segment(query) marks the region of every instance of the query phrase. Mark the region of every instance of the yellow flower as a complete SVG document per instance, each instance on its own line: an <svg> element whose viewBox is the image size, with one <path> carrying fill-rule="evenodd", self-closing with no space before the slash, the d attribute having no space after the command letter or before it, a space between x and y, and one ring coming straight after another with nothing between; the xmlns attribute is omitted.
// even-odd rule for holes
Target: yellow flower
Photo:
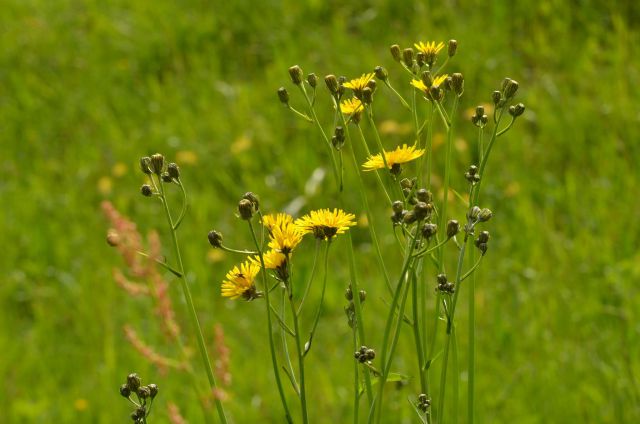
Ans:
<svg viewBox="0 0 640 424"><path fill-rule="evenodd" d="M286 226L293 223L293 218L289 214L283 213L278 213L276 214L270 214L262 216L262 223L265 228L271 233L274 227L284 228Z"/></svg>
<svg viewBox="0 0 640 424"><path fill-rule="evenodd" d="M320 209L322 210L312 211L296 221L296 225L305 233L313 233L316 238L325 240L329 240L338 234L342 234L352 226L356 225L355 219L355 215L346 213L342 210L338 209L331 210L327 209Z"/></svg>
<svg viewBox="0 0 640 424"><path fill-rule="evenodd" d="M347 82L343 84L343 87L352 89L358 96L367 85L373 79L375 75L374 73L367 73L369 74L364 74L360 77Z"/></svg>
<svg viewBox="0 0 640 424"><path fill-rule="evenodd" d="M256 299L262 295L255 287L254 280L260 270L261 266L250 260L241 264L240 267L236 266L226 274L226 279L222 284L221 292L222 296L234 299L242 298L248 301Z"/></svg>
<svg viewBox="0 0 640 424"><path fill-rule="evenodd" d="M444 75L436 76L433 80L430 86L425 85L423 81L414 79L411 81L411 85L416 88L420 90L427 95L429 95L429 88L433 86L438 87L446 80L448 76L447 74L442 74Z"/></svg>
<svg viewBox="0 0 640 424"><path fill-rule="evenodd" d="M395 165L399 165L413 160L421 156L425 153L425 149L418 149L414 146L408 146L404 143L401 147L397 147L396 150L390 152L386 151L384 152L388 168L392 169ZM369 157L367 161L363 165L364 171L370 171L384 168L384 162L381 154L377 154Z"/></svg>
<svg viewBox="0 0 640 424"><path fill-rule="evenodd" d="M358 114L362 112L363 108L362 102L356 98L351 98L341 102L340 107L341 112L346 115Z"/></svg>
<svg viewBox="0 0 640 424"><path fill-rule="evenodd" d="M423 42L415 43L414 45L416 49L423 53L428 57L437 55L445 46L443 42L436 43L435 41L425 43Z"/></svg>
<svg viewBox="0 0 640 424"><path fill-rule="evenodd" d="M270 248L285 255L289 255L293 250L301 241L304 234L293 222L286 222L282 226L274 225L270 232L270 241L268 245Z"/></svg>
<svg viewBox="0 0 640 424"><path fill-rule="evenodd" d="M288 258L282 253L275 250L269 250L263 254L263 258L265 265L265 269L276 269L283 266ZM259 265L259 257L255 256L254 260L257 260Z"/></svg>

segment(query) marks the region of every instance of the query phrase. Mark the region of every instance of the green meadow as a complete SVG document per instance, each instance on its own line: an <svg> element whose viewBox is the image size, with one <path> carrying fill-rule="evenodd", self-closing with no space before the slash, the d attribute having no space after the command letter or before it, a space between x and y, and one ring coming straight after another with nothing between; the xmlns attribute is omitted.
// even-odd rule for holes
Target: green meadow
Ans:
<svg viewBox="0 0 640 424"><path fill-rule="evenodd" d="M241 257L210 248L206 233L215 228L223 233L226 245L241 249L253 247L247 225L236 217L238 200L247 191L258 193L264 212L288 211L298 216L313 208L338 207L326 145L315 127L289 112L277 99L277 88L287 86L294 106L304 108L286 70L295 64L320 76L317 104L320 119L331 130L333 110L321 77L330 73L354 78L382 64L397 89L408 96L410 89L388 46L411 47L415 41L458 39L458 51L445 70L464 73L465 84L455 136L452 187L465 191L464 173L473 160L476 131L469 118L478 104L491 104L491 94L507 76L521 83L516 99L526 104L526 112L494 147L481 199L495 214L488 224L492 244L478 272L476 291L476 423L640 423L640 160L640 3L587 0L461 1L186 1L6 0L0 7L0 228L3 245L0 267L0 423L129 423L130 406L117 390L131 371L160 387L149 422L169 422L168 403L175 403L189 423L207 422L201 404L185 372L159 370L127 342L123 328L127 324L162 355L176 355L176 347L166 343L149 297L133 297L114 283L113 269L126 269L121 256L104 241L110 226L100 206L108 200L145 235L158 229L168 262L174 260L161 206L139 194L145 179L139 169L138 158L160 152L179 164L191 206L178 232L189 283L208 344L214 345L214 326L221 328L230 354L224 404L231 423L284 422L266 342L265 310L261 303L222 299L219 284ZM344 238L332 244L325 308L307 361L310 422L352 422L353 345L344 310L349 279ZM380 344L389 297L377 267L352 169L346 168L345 208L357 215L359 225L351 229L361 285L367 292L363 318L372 345ZM386 148L412 142L411 121L396 98L380 84L375 115ZM390 274L397 275L402 264L375 178L364 178ZM407 399L416 396L414 379L387 388L386 423L420 422ZM193 347L193 363L201 384L206 385L179 285L163 270L182 330ZM466 421L466 292L463 287L458 321L460 353L460 422ZM404 328L393 370L411 376L413 340ZM310 273L313 241L301 245L296 273L302 279ZM442 128L435 128L432 156L439 175L444 154ZM450 214L464 218L464 205L454 198ZM319 301L319 283L309 301ZM289 391L294 417L298 407Z"/></svg>

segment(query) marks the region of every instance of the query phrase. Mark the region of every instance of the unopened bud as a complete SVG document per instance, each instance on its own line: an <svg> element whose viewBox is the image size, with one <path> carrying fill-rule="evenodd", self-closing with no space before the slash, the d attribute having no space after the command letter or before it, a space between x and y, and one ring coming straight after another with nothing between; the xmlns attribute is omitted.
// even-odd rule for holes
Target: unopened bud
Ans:
<svg viewBox="0 0 640 424"><path fill-rule="evenodd" d="M479 235L476 241L476 243L486 243L489 241L490 237L490 233L487 231L482 231Z"/></svg>
<svg viewBox="0 0 640 424"><path fill-rule="evenodd" d="M480 117L485 114L485 111L484 106L480 105L476 107L475 115L476 117Z"/></svg>
<svg viewBox="0 0 640 424"><path fill-rule="evenodd" d="M288 69L289 74L292 81L295 85L299 85L302 83L303 73L302 69L297 65L294 65Z"/></svg>
<svg viewBox="0 0 640 424"><path fill-rule="evenodd" d="M407 48L403 50L402 55L402 59L405 65L409 67L411 67L413 64L414 52L412 48Z"/></svg>
<svg viewBox="0 0 640 424"><path fill-rule="evenodd" d="M427 71L423 71L421 75L421 79L423 83L426 87L431 87L433 83L433 79L430 71L426 70Z"/></svg>
<svg viewBox="0 0 640 424"><path fill-rule="evenodd" d="M146 398L150 397L150 389L146 386L142 386L138 388L137 392L138 396L142 399L146 399Z"/></svg>
<svg viewBox="0 0 640 424"><path fill-rule="evenodd" d="M442 274L438 274L436 277L438 284L446 284L447 282L447 278L445 274L441 273Z"/></svg>
<svg viewBox="0 0 640 424"><path fill-rule="evenodd" d="M144 157L140 158L140 167L141 171L145 174L150 174L152 173L151 166L151 159L148 157Z"/></svg>
<svg viewBox="0 0 640 424"><path fill-rule="evenodd" d="M403 222L408 225L409 225L413 224L416 220L417 219L415 213L412 211L410 211L403 215Z"/></svg>
<svg viewBox="0 0 640 424"><path fill-rule="evenodd" d="M420 52L416 53L416 62L419 68L425 65L426 61L426 56L423 51L418 51Z"/></svg>
<svg viewBox="0 0 640 424"><path fill-rule="evenodd" d="M401 58L401 50L399 46L400 45L395 44L390 46L390 51L392 56L395 61L400 62Z"/></svg>
<svg viewBox="0 0 640 424"><path fill-rule="evenodd" d="M455 56L457 50L458 44L457 40L453 39L450 39L448 43L448 56L451 57Z"/></svg>
<svg viewBox="0 0 640 424"><path fill-rule="evenodd" d="M141 380L139 376L135 373L132 373L127 376L127 386L131 392L136 392L138 388L139 388L141 384Z"/></svg>
<svg viewBox="0 0 640 424"><path fill-rule="evenodd" d="M169 173L167 172L163 172L161 175L161 177L162 181L166 183L170 183L173 181Z"/></svg>
<svg viewBox="0 0 640 424"><path fill-rule="evenodd" d="M140 191L143 196L148 197L152 196L153 194L153 190L150 185L146 184L144 184L143 186L142 184Z"/></svg>
<svg viewBox="0 0 640 424"><path fill-rule="evenodd" d="M473 206L472 208L468 210L467 214L467 218L471 221L475 221L477 218L481 210L478 206Z"/></svg>
<svg viewBox="0 0 640 424"><path fill-rule="evenodd" d="M429 94L432 100L439 102L439 101L443 99L444 95L444 91L439 87L432 85L429 89Z"/></svg>
<svg viewBox="0 0 640 424"><path fill-rule="evenodd" d="M492 217L492 212L491 210L487 208L483 208L478 215L478 221L483 222L489 221Z"/></svg>
<svg viewBox="0 0 640 424"><path fill-rule="evenodd" d="M366 296L367 294L365 290L360 290L359 293L359 299L361 303L365 301L366 300Z"/></svg>
<svg viewBox="0 0 640 424"><path fill-rule="evenodd" d="M208 240L212 247L216 248L220 248L222 245L223 241L223 237L221 233L215 230L211 230L208 234Z"/></svg>
<svg viewBox="0 0 640 424"><path fill-rule="evenodd" d="M421 201L414 206L414 212L417 220L421 221L431 215L432 207L431 205Z"/></svg>
<svg viewBox="0 0 640 424"><path fill-rule="evenodd" d="M416 191L416 197L419 201L427 203L431 203L433 196L432 198L432 194L430 191L423 188Z"/></svg>
<svg viewBox="0 0 640 424"><path fill-rule="evenodd" d="M513 97L517 91L519 86L518 82L509 78L506 78L503 82L503 91L506 99L509 99Z"/></svg>
<svg viewBox="0 0 640 424"><path fill-rule="evenodd" d="M447 237L450 238L454 237L459 231L460 226L458 221L456 220L449 220L447 223L446 233L447 231Z"/></svg>
<svg viewBox="0 0 640 424"><path fill-rule="evenodd" d="M153 155L152 155L150 159L151 161L151 169L155 174L159 175L162 173L164 166L164 156L161 154L157 153Z"/></svg>
<svg viewBox="0 0 640 424"><path fill-rule="evenodd" d="M150 394L150 396L153 400L158 393L158 388L156 384L150 384L146 386L149 388Z"/></svg>
<svg viewBox="0 0 640 424"><path fill-rule="evenodd" d="M128 398L130 395L131 391L128 386L127 384L122 384L124 385L121 385L119 390L122 397Z"/></svg>
<svg viewBox="0 0 640 424"><path fill-rule="evenodd" d="M498 105L502 99L502 95L501 92L496 90L492 92L492 100L494 104L494 105Z"/></svg>
<svg viewBox="0 0 640 424"><path fill-rule="evenodd" d="M428 240L435 235L436 235L437 231L437 225L433 223L428 223L423 226L422 230L422 234L424 238Z"/></svg>
<svg viewBox="0 0 640 424"><path fill-rule="evenodd" d="M326 76L325 76L324 80L327 87L330 92L335 95L338 91L339 87L338 81L335 75L330 74Z"/></svg>
<svg viewBox="0 0 640 424"><path fill-rule="evenodd" d="M257 195L252 192L247 192L243 195L243 199L245 199L249 200L252 204L256 212L259 210L259 204L260 206L259 198Z"/></svg>
<svg viewBox="0 0 640 424"><path fill-rule="evenodd" d="M372 102L372 95L373 93L371 88L367 87L365 87L362 91L361 95L361 99L364 104L371 104Z"/></svg>
<svg viewBox="0 0 640 424"><path fill-rule="evenodd" d="M280 87L277 92L280 102L286 105L288 105L289 101L289 94L285 87Z"/></svg>
<svg viewBox="0 0 640 424"><path fill-rule="evenodd" d="M382 81L386 81L388 78L388 73L386 69L381 66L376 66L374 70L374 71L376 78L377 78Z"/></svg>
<svg viewBox="0 0 640 424"><path fill-rule="evenodd" d="M460 73L455 73L451 75L452 80L451 81L451 82L453 90L458 96L462 95L464 91L464 78L462 74Z"/></svg>
<svg viewBox="0 0 640 424"><path fill-rule="evenodd" d="M317 75L314 73L310 73L307 77L307 82L312 88L316 88L318 79Z"/></svg>
<svg viewBox="0 0 640 424"><path fill-rule="evenodd" d="M180 172L179 168L177 164L172 162L167 165L167 171L170 177L175 180L179 180L180 176Z"/></svg>
<svg viewBox="0 0 640 424"><path fill-rule="evenodd" d="M509 110L509 114L515 118L518 117L524 113L525 109L525 107L523 103L518 103L518 104L510 106Z"/></svg>
<svg viewBox="0 0 640 424"><path fill-rule="evenodd" d="M404 206L402 201L394 201L392 204L392 209L394 213L401 213L403 210Z"/></svg>
<svg viewBox="0 0 640 424"><path fill-rule="evenodd" d="M252 202L249 200L243 198L239 201L238 206L238 211L241 218L241 219L246 220L250 220L252 217L254 212L254 208Z"/></svg>

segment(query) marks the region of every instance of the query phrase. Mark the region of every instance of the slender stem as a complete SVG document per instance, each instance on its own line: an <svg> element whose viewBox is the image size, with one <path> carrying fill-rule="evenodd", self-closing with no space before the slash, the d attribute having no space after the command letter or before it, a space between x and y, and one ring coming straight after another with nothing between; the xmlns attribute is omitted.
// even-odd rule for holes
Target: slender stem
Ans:
<svg viewBox="0 0 640 424"><path fill-rule="evenodd" d="M259 243L253 226L250 220L247 220L252 237L259 255L260 263L263 271L262 274L265 296L267 315L267 323L269 338L270 353L277 386L280 397L285 413L285 418L289 424L293 424L293 420L289 411L280 376L280 373L276 356L273 334L269 293L270 292L267 281L263 254L262 247Z"/></svg>
<svg viewBox="0 0 640 424"><path fill-rule="evenodd" d="M177 183L181 190L183 201L182 205L182 209L177 220L176 221L173 226L173 229L176 230L178 229L182 221L186 215L186 212L188 208L188 200L187 196L186 191L182 183L178 180L177 179Z"/></svg>
<svg viewBox="0 0 640 424"><path fill-rule="evenodd" d="M459 368L458 347L457 342L456 329L455 324L452 328L452 332L451 336L452 342L453 369L452 371L453 375L453 395L454 393L452 410L453 412L453 423L457 424L458 420L458 412L459 390Z"/></svg>
<svg viewBox="0 0 640 424"><path fill-rule="evenodd" d="M469 347L468 368L468 411L467 422L470 424L474 423L475 399L475 284L476 284L474 271L477 265L476 265L469 271L472 272L472 276L469 286L468 311L469 319L468 342ZM475 255L475 249L471 249L470 256L470 261L473 262ZM478 262L478 265L482 258L482 256Z"/></svg>
<svg viewBox="0 0 640 424"><path fill-rule="evenodd" d="M314 257L311 271L310 276L308 281L303 295L297 310L297 314L300 314L302 308L307 296L311 286L314 278L320 244L322 240L316 240L316 243L314 253Z"/></svg>
<svg viewBox="0 0 640 424"><path fill-rule="evenodd" d="M440 217L440 228L446 236L446 229L448 201L450 178L451 158L453 139L453 133L454 127L452 122L447 129L447 141L445 163L445 168L443 188L444 191L443 196L443 200L442 213ZM444 250L442 247L439 251L440 272L444 272L445 268L444 257ZM455 116L458 104L459 98L455 95L452 110L452 116Z"/></svg>
<svg viewBox="0 0 640 424"><path fill-rule="evenodd" d="M374 172L381 187L386 197L390 206L393 203L389 195L386 187L381 178L379 169L374 171ZM367 143L363 132L361 127L358 123L357 126L359 132L361 143L366 153L367 157L371 156L370 150Z"/></svg>
<svg viewBox="0 0 640 424"><path fill-rule="evenodd" d="M372 105L366 106L365 114L367 117L371 127L374 134L374 138L378 146L383 162L384 166L387 171L390 171L391 168L388 164L384 148L373 117ZM393 195L400 199L403 197L399 190L399 186L395 182L395 178L393 178L390 172L388 172L389 178L392 182L391 186L393 191Z"/></svg>
<svg viewBox="0 0 640 424"><path fill-rule="evenodd" d="M412 272L411 285L411 289L413 321L413 330L418 362L418 371L421 385L421 393L427 393L426 384L426 379L425 381L426 374L423 369L424 357L423 346L420 333L420 319L419 308L418 289L417 285L418 281L416 271Z"/></svg>
<svg viewBox="0 0 640 424"><path fill-rule="evenodd" d="M412 110L411 106L407 103L400 93L395 90L395 88L393 88L387 78L386 80L384 80L385 85L398 97L403 106L411 111Z"/></svg>
<svg viewBox="0 0 640 424"><path fill-rule="evenodd" d="M231 253L236 253L246 255L255 255L259 252L247 250L242 250L230 248L220 244L219 248L224 251Z"/></svg>
<svg viewBox="0 0 640 424"><path fill-rule="evenodd" d="M359 376L359 361L353 361L354 367L354 424L358 424L359 418L360 391ZM355 325L352 329L353 350L354 352L358 350L357 335L357 331Z"/></svg>
<svg viewBox="0 0 640 424"><path fill-rule="evenodd" d="M209 381L212 390L217 391L217 386L202 331L196 311L192 296L186 280L176 230L173 223L165 194L163 182L160 179L160 198L164 207L165 214L170 231L179 272L181 275L179 279L188 308L190 319L195 331L199 350ZM224 408L218 396L215 396L215 403L219 418L222 423L227 423L227 419L225 413Z"/></svg>
<svg viewBox="0 0 640 424"><path fill-rule="evenodd" d="M306 400L306 386L305 381L304 358L304 352L301 344L300 337L299 317L296 311L296 307L293 298L293 294L290 290L288 295L294 326L296 347L298 359L300 390L300 400L302 412L302 420L304 424L308 424L308 416Z"/></svg>
<svg viewBox="0 0 640 424"><path fill-rule="evenodd" d="M326 245L324 263L324 275L320 301L314 321L309 337L307 345L305 346L304 357L310 349L320 317L324 300L327 282L328 272L328 253L331 242L331 239L329 239Z"/></svg>

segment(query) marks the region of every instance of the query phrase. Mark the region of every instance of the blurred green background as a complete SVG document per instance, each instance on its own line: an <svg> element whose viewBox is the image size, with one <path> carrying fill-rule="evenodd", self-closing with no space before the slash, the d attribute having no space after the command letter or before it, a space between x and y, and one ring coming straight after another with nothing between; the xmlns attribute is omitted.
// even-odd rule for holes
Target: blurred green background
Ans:
<svg viewBox="0 0 640 424"><path fill-rule="evenodd" d="M213 253L206 241L207 230L218 227L232 247L250 246L246 227L234 217L236 200L248 189L260 194L266 211L282 210L295 199L303 208L337 206L330 173L315 191L307 185L315 169L328 166L324 143L315 129L283 109L274 92L281 84L289 87L295 105L303 105L289 81L286 68L297 63L307 72L355 76L384 64L398 88L408 94L401 72L388 53L390 43L407 47L417 41L458 39L460 52L446 70L463 72L466 80L456 144L454 188L465 189L462 174L470 163L475 131L464 113L479 103L486 103L505 75L520 81L518 99L527 105L527 113L494 148L481 204L493 210L491 249L481 269L477 291L477 422L521 423L574 422L615 423L640 421L640 232L638 184L640 153L639 3L632 1L547 0L418 2L414 1L186 1L7 0L0 10L0 225L4 249L0 263L0 422L127 422L130 408L116 391L131 370L161 387L152 422L168 422L166 403L175 402L191 423L204 420L198 401L181 373L162 374L145 362L123 337L122 326L129 323L163 354L171 354L173 347L163 345L149 299L128 297L113 281L111 270L124 264L104 240L108 225L99 207L105 198L137 222L142 234L159 227L170 260L169 243L159 205L138 195L143 179L137 168L138 157L158 152L180 162L192 205L181 231L185 260L201 318L210 339L214 322L222 325L231 354L228 411L234 422L282 422L268 357L262 304L226 301L219 297L219 283L237 258ZM352 349L343 311L347 267L340 241L334 249L327 305L314 351L309 355L311 412L316 422L345 422L350 418ZM364 311L373 344L379 343L384 289L371 255L367 229L354 229L362 283L370 294ZM412 139L402 135L402 125L411 122L392 95L377 94L379 120L392 129L385 137L387 148ZM416 420L406 399L415 395L414 382L389 397L392 422ZM399 256L385 226L388 210L376 208L383 247L391 259ZM396 366L398 372L413 373L408 330ZM319 104L325 123L330 124L329 102L322 86ZM460 308L460 346L466 347L466 308ZM347 194L347 206L360 215L362 211L358 193ZM312 244L300 256L300 276L308 272ZM172 295L183 322L179 288L172 285ZM370 178L370 199L380 195ZM442 148L433 150L437 161L442 161ZM462 387L467 378L462 356Z"/></svg>

